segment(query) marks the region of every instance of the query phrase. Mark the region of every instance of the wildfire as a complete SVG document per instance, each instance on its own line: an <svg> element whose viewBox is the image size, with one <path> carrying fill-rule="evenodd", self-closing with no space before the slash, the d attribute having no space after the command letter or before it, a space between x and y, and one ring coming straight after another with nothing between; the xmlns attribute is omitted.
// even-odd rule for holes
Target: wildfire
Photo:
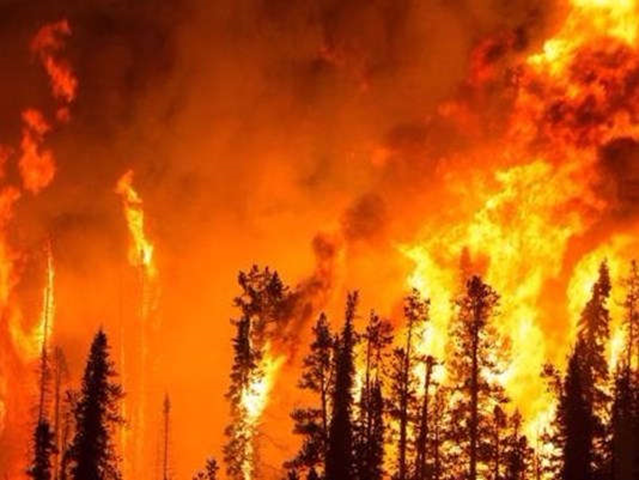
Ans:
<svg viewBox="0 0 639 480"><path fill-rule="evenodd" d="M150 241L147 239L145 231L143 204L142 200L132 185L134 172L130 169L121 177L117 183L115 191L121 196L124 212L131 237L131 244L129 250L129 261L132 266L141 268L146 278L153 281L157 276L157 269L154 257L154 248Z"/></svg>
<svg viewBox="0 0 639 480"><path fill-rule="evenodd" d="M253 441L257 432L262 415L268 404L270 393L279 371L286 358L282 355L277 356L272 354L270 341L264 345L263 357L257 370L258 374L248 387L242 391L240 403L245 414L243 426L246 428L243 435L252 440L247 443L247 452L242 467L243 475L245 480L249 480L254 477L255 465L255 451Z"/></svg>
<svg viewBox="0 0 639 480"><path fill-rule="evenodd" d="M456 173L450 173L448 188L456 198L465 199L464 192L473 191L473 198L459 202L454 208L454 220L435 218L425 221L423 240L398 247L416 265L407 282L431 299L432 325L426 349L445 360L448 322L453 314L453 301L461 290L465 275L479 272L502 296L498 324L503 334L510 340L512 357L502 380L516 407L523 412L528 421L528 432L534 439L549 419L552 402L540 377L541 365L550 360L561 363L575 334L577 319L590 295L600 262L607 259L613 277L619 278L630 258L631 236L617 235L587 251L572 267L570 240L585 235L609 204L593 191L600 146L611 139L638 132L626 110L614 108L611 93L633 64L627 51L636 47L638 27L637 5L634 0L573 0L563 26L555 36L544 43L541 51L528 56L522 67L518 92L504 140L494 147L484 146L475 154L480 165L488 154L499 165L517 164L499 168L491 175L477 178L466 172L458 178ZM547 330L556 312L550 303L567 301L570 321L568 341L557 342ZM609 355L613 362L619 357L623 336L616 322L613 326ZM605 116L606 121L588 123L582 108L589 100L593 106L589 114ZM565 292L548 291L548 283L566 284ZM613 318L621 318L618 304L613 300L610 306ZM622 295L613 291L613 299ZM610 56L610 63L601 60Z"/></svg>

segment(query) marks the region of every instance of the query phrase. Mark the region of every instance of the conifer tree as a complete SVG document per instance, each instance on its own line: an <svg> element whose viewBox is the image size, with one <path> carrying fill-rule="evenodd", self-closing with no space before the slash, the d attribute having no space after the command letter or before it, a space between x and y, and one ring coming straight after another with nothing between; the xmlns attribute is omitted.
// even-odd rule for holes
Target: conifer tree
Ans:
<svg viewBox="0 0 639 480"><path fill-rule="evenodd" d="M42 417L37 423L34 433L34 457L33 462L27 473L33 480L51 480L52 476L52 456L55 452L54 437L52 430L47 419Z"/></svg>
<svg viewBox="0 0 639 480"><path fill-rule="evenodd" d="M507 422L507 415L498 403L493 410L492 421L489 426L489 430L486 455L490 460L490 468L492 472L491 478L498 480L502 480L505 461L505 449L506 451L505 441Z"/></svg>
<svg viewBox="0 0 639 480"><path fill-rule="evenodd" d="M193 480L217 480L217 477L219 469L217 462L213 457L209 457L206 461L204 469L200 470L193 476Z"/></svg>
<svg viewBox="0 0 639 480"><path fill-rule="evenodd" d="M333 409L329 432L325 478L329 480L352 480L354 471L353 454L353 426L352 422L353 396L353 388L355 371L354 358L354 351L357 340L354 324L358 299L357 291L348 294L344 326L338 341L335 362L335 382L332 394L332 403Z"/></svg>
<svg viewBox="0 0 639 480"><path fill-rule="evenodd" d="M236 335L233 341L234 358L231 373L231 383L226 397L230 402L231 422L224 431L229 440L224 447L224 458L227 468L227 473L232 479L245 480L254 475L257 465L258 448L255 427L248 419L248 411L243 399L252 394L255 387L264 378L264 372L261 366L267 341L280 322L289 314L290 292L280 279L277 273L267 268L263 269L254 266L247 272L239 272L238 281L241 290L240 295L234 299L234 304L240 311L240 317L231 321L236 328Z"/></svg>
<svg viewBox="0 0 639 480"><path fill-rule="evenodd" d="M503 388L494 378L500 373L500 358L503 343L497 334L491 322L498 306L499 295L478 276L473 276L467 281L465 294L458 300L458 316L453 323L451 332L452 350L448 365L452 390L449 436L452 443L458 451L459 458L467 465L466 472L458 472L459 476L464 476L469 480L478 479L479 466L483 468L482 476L486 475L489 468L487 456L491 417L495 407L507 401Z"/></svg>
<svg viewBox="0 0 639 480"><path fill-rule="evenodd" d="M417 390L418 380L415 374L415 368L420 360L420 356L415 344L421 338L425 324L428 320L429 299L422 299L418 290L413 290L410 295L405 298L404 307L405 332L402 346L394 349L391 367L391 381L390 414L397 424L397 469L396 476L397 480L407 480L411 475L409 468L414 449L408 432L416 418L417 404Z"/></svg>
<svg viewBox="0 0 639 480"><path fill-rule="evenodd" d="M504 452L504 480L525 480L533 469L533 449L528 445L528 440L523 433L523 418L517 410L509 419L509 433L505 439Z"/></svg>
<svg viewBox="0 0 639 480"><path fill-rule="evenodd" d="M377 480L383 473L384 441L384 402L382 390L382 371L387 355L386 351L392 340L392 328L389 322L383 320L375 312L371 312L366 330L362 336L363 344L364 370L354 437L356 456L357 472L360 480Z"/></svg>
<svg viewBox="0 0 639 480"><path fill-rule="evenodd" d="M623 365L619 370L615 379L614 397L612 409L612 439L611 444L612 450L611 454L612 460L612 480L631 480L636 477L636 466L638 446L635 427L636 420L634 406L636 405L634 396L631 373L627 366Z"/></svg>
<svg viewBox="0 0 639 480"><path fill-rule="evenodd" d="M114 430L122 421L119 412L119 403L123 395L122 387L113 380L116 374L113 364L109 357L109 347L106 334L100 329L93 340L82 383L81 394L74 411L76 431L69 453L71 464L71 475L74 480L119 480L121 476L117 466L117 457L113 438Z"/></svg>
<svg viewBox="0 0 639 480"><path fill-rule="evenodd" d="M626 353L625 363L630 369L635 369L639 368L639 363L637 359L639 356L639 267L636 260L631 261L630 273L624 282L626 289L626 296L624 302L625 313L624 320L624 324L626 331L626 336L627 340L625 345Z"/></svg>
<svg viewBox="0 0 639 480"><path fill-rule="evenodd" d="M432 380L435 363L434 357L429 355L425 358L424 365L424 375L422 401L421 407L419 413L418 434L416 452L417 450L416 461L415 476L416 480L426 480L428 476L428 457L430 436L431 418L432 414L430 410L431 390L434 382Z"/></svg>
<svg viewBox="0 0 639 480"><path fill-rule="evenodd" d="M585 396L585 400L592 410L592 426L590 442L593 446L591 459L594 478L602 478L606 476L610 460L607 456L607 445L609 441L609 432L607 428L610 397L608 393L608 383L609 377L607 360L605 350L610 334L610 316L607 304L611 289L611 282L607 264L604 260L600 265L598 278L592 288L591 297L582 312L578 326L579 352L579 360Z"/></svg>
<svg viewBox="0 0 639 480"><path fill-rule="evenodd" d="M295 468L305 470L320 468L323 472L326 454L327 442L329 432L331 403L331 394L333 387L333 357L335 341L331 332L326 315L322 313L313 329L314 339L310 347L310 353L304 358L302 377L299 383L299 388L312 392L318 397L318 405L313 407L297 408L290 414L294 421L294 433L303 436L302 446L295 458L285 464L285 468Z"/></svg>
<svg viewBox="0 0 639 480"><path fill-rule="evenodd" d="M569 360L557 414L558 426L558 435L555 441L559 443L562 455L561 480L591 480L593 476L592 464L593 452L592 438L593 420L592 406L588 398L586 379L582 364L585 347L582 341L578 341Z"/></svg>

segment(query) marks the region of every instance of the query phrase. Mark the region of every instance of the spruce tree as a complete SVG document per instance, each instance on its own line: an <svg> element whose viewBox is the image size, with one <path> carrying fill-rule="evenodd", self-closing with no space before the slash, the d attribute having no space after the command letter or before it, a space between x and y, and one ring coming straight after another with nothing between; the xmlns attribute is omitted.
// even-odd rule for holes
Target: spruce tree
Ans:
<svg viewBox="0 0 639 480"><path fill-rule="evenodd" d="M354 324L358 299L358 292L348 294L344 326L337 345L337 354L335 360L335 382L332 394L332 403L333 409L329 432L325 478L329 480L352 480L354 471L353 454L353 421L352 417L353 403L353 388L355 371L354 358L354 351L357 340Z"/></svg>
<svg viewBox="0 0 639 480"><path fill-rule="evenodd" d="M333 365L334 341L326 315L322 313L313 329L314 339L310 347L310 353L304 358L302 376L298 386L302 389L312 392L317 398L317 405L312 407L297 408L290 414L294 421L294 433L303 436L302 445L299 452L293 460L286 462L285 467L306 470L320 468L323 472L326 454L327 442L329 432L331 403L331 394L333 387Z"/></svg>
<svg viewBox="0 0 639 480"><path fill-rule="evenodd" d="M460 470L457 475L464 476L469 480L477 480L480 467L484 470L482 476L488 475L490 458L485 453L489 451L490 427L492 414L495 407L504 404L507 400L503 388L495 379L501 371L500 359L503 343L492 323L499 300L498 294L478 276L473 276L467 281L465 294L457 301L458 317L453 321L451 334L452 350L448 365L452 391L449 432L450 440L458 452L459 464L466 464L466 473Z"/></svg>
<svg viewBox="0 0 639 480"><path fill-rule="evenodd" d="M82 383L81 394L74 411L76 430L69 452L72 479L77 480L119 480L121 476L117 464L117 457L113 438L114 430L122 421L119 412L119 403L123 395L122 387L113 380L116 374L113 364L109 357L109 347L106 334L100 329L93 340Z"/></svg>

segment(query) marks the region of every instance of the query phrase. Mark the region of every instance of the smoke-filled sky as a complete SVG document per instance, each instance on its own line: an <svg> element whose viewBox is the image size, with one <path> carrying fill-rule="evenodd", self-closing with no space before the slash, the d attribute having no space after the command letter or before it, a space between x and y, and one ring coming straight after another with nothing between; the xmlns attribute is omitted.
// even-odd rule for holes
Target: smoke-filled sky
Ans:
<svg viewBox="0 0 639 480"><path fill-rule="evenodd" d="M57 315L53 340L65 348L75 379L80 373L91 336L101 324L117 341L124 325L134 322L136 274L127 263L128 233L115 185L122 174L133 168L134 183L144 202L148 236L155 245L161 289L158 311L161 341L155 368L157 417L165 390L173 397L172 464L178 478L188 478L210 453L220 458L228 407L224 399L231 356L232 318L237 272L255 263L275 267L292 286L322 277L319 305L327 307L337 325L346 289L361 289L364 313L374 306L387 316L396 313L413 265L396 247L424 235L423 225L431 213L443 218L457 207L444 190L453 167L457 183L468 172L467 188L455 191L461 204L472 201L474 173L504 166L502 159L485 158L481 166L467 152L502 135L515 95L510 69L559 30L567 11L563 2L531 0L215 0L72 0L46 1L0 0L0 144L19 144L21 110L33 105L53 112L47 77L29 50L30 40L42 25L67 18L72 31L64 53L79 81L78 94L68 123L57 126L45 141L55 154L57 170L52 184L36 196L25 193L18 202L9 231L12 245L24 255L17 264L22 278L17 287L27 322L37 316L43 278L42 245L51 237L56 268ZM286 414L294 377L294 367L266 414L266 463L276 468L294 449ZM608 146L602 155L606 176L615 179L637 144L627 141ZM441 110L444 102L461 99L473 113L471 130ZM494 65L495 81L478 81L477 62ZM493 39L478 61L475 52L488 39ZM18 172L10 166L5 181L15 181Z"/></svg>

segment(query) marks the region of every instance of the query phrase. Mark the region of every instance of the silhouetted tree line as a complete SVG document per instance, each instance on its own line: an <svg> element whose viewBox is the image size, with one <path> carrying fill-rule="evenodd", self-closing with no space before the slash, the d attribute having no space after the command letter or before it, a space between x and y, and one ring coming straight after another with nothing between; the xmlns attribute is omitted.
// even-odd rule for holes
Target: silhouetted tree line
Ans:
<svg viewBox="0 0 639 480"><path fill-rule="evenodd" d="M605 261L579 321L577 337L563 372L548 364L541 372L556 400L555 418L533 446L524 433L522 416L514 409L498 379L508 362L508 347L495 328L500 296L478 276L468 278L460 291L450 329L445 363L422 349L427 344L430 302L414 290L405 298L403 321L392 334L390 323L372 311L362 333L356 331L358 292L348 294L342 331L334 334L324 313L313 327L313 340L304 362L299 387L313 395L316 403L293 410L294 433L301 437L301 447L295 457L284 463L288 479L329 480L462 480L535 480L546 478L569 480L639 480L639 269L634 261L625 284L627 295L624 303L626 339L623 355L611 373L606 350L610 335L610 275Z"/></svg>
<svg viewBox="0 0 639 480"><path fill-rule="evenodd" d="M579 321L577 337L563 372L548 364L541 372L556 400L554 419L533 446L524 433L522 416L512 406L498 378L508 363L508 346L495 327L501 297L479 276L469 276L460 289L450 327L446 359L437 359L423 347L429 343L430 301L415 290L405 297L402 322L393 329L390 322L371 311L359 332L358 292L347 295L343 324L339 332L333 331L326 315L321 313L312 329L313 338L303 362L299 386L315 401L292 410L293 430L302 440L298 453L284 464L287 480L382 480L536 480L544 478L567 480L639 480L639 268L634 261L625 282L624 323L626 338L623 353L611 372L606 349L610 339L610 274L604 261ZM32 461L27 474L36 480L119 480L121 476L114 434L122 424L120 402L123 396L109 353L106 334L100 329L92 342L80 390L62 393L67 373L63 355L58 350L50 362L43 352L43 377L52 378L53 397L52 414L39 414L33 433ZM289 313L290 291L274 270L253 268L239 276L240 294L234 301L241 315L231 321L236 328L230 388L231 421L226 431L228 441L223 451L228 477L237 479L259 478L258 437L255 424L247 424L246 396L265 377L261 365L270 338L277 333L277 326ZM216 480L220 466L211 456L193 480Z"/></svg>

